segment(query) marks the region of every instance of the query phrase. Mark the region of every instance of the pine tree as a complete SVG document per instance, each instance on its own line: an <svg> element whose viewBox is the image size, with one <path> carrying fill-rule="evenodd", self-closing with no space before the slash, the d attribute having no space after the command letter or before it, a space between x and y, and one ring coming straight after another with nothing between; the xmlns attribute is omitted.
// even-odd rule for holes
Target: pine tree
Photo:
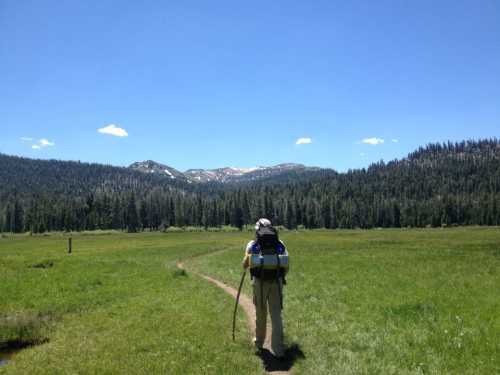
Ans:
<svg viewBox="0 0 500 375"><path fill-rule="evenodd" d="M18 199L16 198L14 202L13 217L12 231L16 233L20 233L23 232L24 226L24 212L22 207Z"/></svg>
<svg viewBox="0 0 500 375"><path fill-rule="evenodd" d="M12 209L10 205L8 205L6 206L5 215L4 228L4 232L11 232L13 231L13 227L12 222L13 224L13 214Z"/></svg>
<svg viewBox="0 0 500 375"><path fill-rule="evenodd" d="M127 221L126 219L127 229L128 233L136 233L139 227L139 223L136 204L135 202L135 198L134 194L130 194L130 196L127 208Z"/></svg>
<svg viewBox="0 0 500 375"><path fill-rule="evenodd" d="M148 211L146 206L146 202L143 200L140 201L139 210L139 216L142 230L144 230L146 228L150 228L149 218L148 215Z"/></svg>

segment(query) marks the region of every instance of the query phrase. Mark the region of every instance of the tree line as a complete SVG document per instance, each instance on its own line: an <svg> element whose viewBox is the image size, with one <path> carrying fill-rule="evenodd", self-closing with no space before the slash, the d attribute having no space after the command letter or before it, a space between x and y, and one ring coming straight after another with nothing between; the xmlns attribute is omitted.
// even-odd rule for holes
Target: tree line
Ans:
<svg viewBox="0 0 500 375"><path fill-rule="evenodd" d="M366 169L350 170L344 173L320 171L306 175L288 174L283 176L241 184L189 184L116 167L70 162L34 160L0 155L0 229L5 232L75 231L101 229L115 229L133 232L143 230L163 230L171 226L183 227L187 226L214 227L229 225L240 228L255 221L260 217L268 217L276 224L292 229L301 226L307 228L333 228L416 227L452 225L500 225L500 142L496 139L454 143L432 144L420 148L401 160L374 163Z"/></svg>

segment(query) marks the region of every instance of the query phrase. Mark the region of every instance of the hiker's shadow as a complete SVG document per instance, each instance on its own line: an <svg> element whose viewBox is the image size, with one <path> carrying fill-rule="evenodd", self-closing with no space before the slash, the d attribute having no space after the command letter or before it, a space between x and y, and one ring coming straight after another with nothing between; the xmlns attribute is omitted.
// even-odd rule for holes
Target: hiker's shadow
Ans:
<svg viewBox="0 0 500 375"><path fill-rule="evenodd" d="M267 372L280 371L289 371L293 366L297 359L305 359L305 355L300 348L299 344L292 344L285 352L284 359L279 359L272 354L268 349L264 349L260 350L257 354L261 359L263 363L264 367Z"/></svg>

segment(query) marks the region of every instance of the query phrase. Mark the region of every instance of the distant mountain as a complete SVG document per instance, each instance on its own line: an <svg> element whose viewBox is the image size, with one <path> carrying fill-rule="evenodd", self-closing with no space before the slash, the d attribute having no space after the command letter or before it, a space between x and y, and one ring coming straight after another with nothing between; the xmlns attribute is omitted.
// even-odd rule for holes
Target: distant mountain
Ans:
<svg viewBox="0 0 500 375"><path fill-rule="evenodd" d="M149 173L166 176L172 179L180 179L185 180L186 178L183 173L174 168L167 165L163 164L150 160L140 162L136 162L130 165L129 168L135 170L146 173Z"/></svg>
<svg viewBox="0 0 500 375"><path fill-rule="evenodd" d="M174 178L165 178L156 173L141 173L133 169L108 165L75 161L45 160L6 155L0 153L0 210L2 205L2 200L6 195L15 194L19 196L32 196L53 195L59 199L66 197L79 197L96 192L107 192L130 191L159 188L172 189L185 189L189 187L185 180Z"/></svg>
<svg viewBox="0 0 500 375"><path fill-rule="evenodd" d="M172 167L150 160L140 162L136 162L130 165L129 168L137 171L165 176L173 179L186 180L190 182L204 183L211 182L227 183L255 181L256 180L281 176L292 173L303 172L313 172L320 171L322 168L314 167L308 167L301 164L291 163L286 163L268 167L262 166L247 168L228 167L213 169L189 169L183 173Z"/></svg>
<svg viewBox="0 0 500 375"><path fill-rule="evenodd" d="M253 172L257 170L264 169L265 167L244 168L226 167L225 168L211 169L207 170L203 169L190 169L185 172L186 177L193 181L198 182L229 182L237 180L242 178L249 173Z"/></svg>
<svg viewBox="0 0 500 375"><path fill-rule="evenodd" d="M332 170L308 167L298 164L282 164L270 167L241 168L199 169L181 172L169 166L151 161L136 163L128 168L68 161L30 159L0 154L0 232L42 232L56 230L124 229L131 231L146 229L159 230L172 226L195 226L214 227L229 225L237 227L254 222L260 217L268 217L277 225L293 228L300 226L315 228L431 227L462 225L500 225L500 141L495 139L427 145L418 149L402 159L375 163L366 168L350 170L340 174Z"/></svg>
<svg viewBox="0 0 500 375"><path fill-rule="evenodd" d="M315 171L321 169L314 167L307 167L301 164L288 163L268 167L262 166L247 168L228 167L215 169L192 169L188 170L183 174L190 180L200 182L215 182L213 181L224 183L253 181L259 179L271 177L293 172Z"/></svg>

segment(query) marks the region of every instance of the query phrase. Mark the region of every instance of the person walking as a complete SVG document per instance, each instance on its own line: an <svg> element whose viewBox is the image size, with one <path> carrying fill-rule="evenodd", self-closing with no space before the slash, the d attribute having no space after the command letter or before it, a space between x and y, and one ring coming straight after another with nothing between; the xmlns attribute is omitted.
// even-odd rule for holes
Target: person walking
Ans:
<svg viewBox="0 0 500 375"><path fill-rule="evenodd" d="M256 311L255 325L256 329L254 343L258 350L262 350L266 335L267 310L269 310L272 325L271 348L275 356L282 359L285 353L283 339L283 325L281 312L283 307L283 286L286 282L285 277L288 271L288 253L284 243L278 239L278 232L272 225L271 221L265 218L260 218L255 225L256 238L247 244L243 261L243 267L246 271L249 267L252 279L253 299Z"/></svg>

